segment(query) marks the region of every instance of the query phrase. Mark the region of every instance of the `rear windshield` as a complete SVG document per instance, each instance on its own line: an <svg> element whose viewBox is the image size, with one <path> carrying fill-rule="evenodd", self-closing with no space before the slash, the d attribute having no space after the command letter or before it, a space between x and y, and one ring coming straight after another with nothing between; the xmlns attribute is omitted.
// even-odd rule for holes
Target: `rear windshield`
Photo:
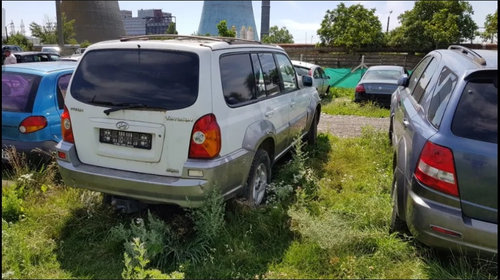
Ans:
<svg viewBox="0 0 500 280"><path fill-rule="evenodd" d="M497 143L498 119L498 97L497 78L494 77L477 78L468 82L463 92L456 110L452 124L452 132L456 135L461 137L494 143Z"/></svg>
<svg viewBox="0 0 500 280"><path fill-rule="evenodd" d="M397 80L401 77L402 73L402 72L395 70L370 70L372 71L367 71L364 76L363 79L376 80Z"/></svg>
<svg viewBox="0 0 500 280"><path fill-rule="evenodd" d="M294 67L296 71L299 76L309 75L309 70L310 69L301 67L295 66Z"/></svg>
<svg viewBox="0 0 500 280"><path fill-rule="evenodd" d="M164 108L168 110L181 109L194 104L198 95L199 73L199 59L196 54L188 52L130 49L89 51L86 53L74 74L70 90L71 95L76 99L85 103L97 105L107 105L142 104L147 106Z"/></svg>
<svg viewBox="0 0 500 280"><path fill-rule="evenodd" d="M41 76L29 74L2 71L2 111L19 112L32 112L34 100L36 95L41 78Z"/></svg>

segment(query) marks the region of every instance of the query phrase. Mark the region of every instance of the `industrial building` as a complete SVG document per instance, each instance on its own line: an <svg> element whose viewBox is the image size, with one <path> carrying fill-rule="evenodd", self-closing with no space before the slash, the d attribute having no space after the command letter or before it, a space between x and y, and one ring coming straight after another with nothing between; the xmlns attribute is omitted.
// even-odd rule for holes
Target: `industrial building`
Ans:
<svg viewBox="0 0 500 280"><path fill-rule="evenodd" d="M174 22L175 17L170 13L162 12L162 9L139 9L137 17L132 17L132 11L126 10L120 10L126 35L131 36L137 35L156 34L165 34L170 24Z"/></svg>

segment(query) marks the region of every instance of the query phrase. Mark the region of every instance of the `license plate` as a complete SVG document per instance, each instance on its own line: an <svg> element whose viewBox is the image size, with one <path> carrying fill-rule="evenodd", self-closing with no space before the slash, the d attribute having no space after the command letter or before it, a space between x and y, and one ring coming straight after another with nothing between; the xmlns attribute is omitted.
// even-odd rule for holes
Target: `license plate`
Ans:
<svg viewBox="0 0 500 280"><path fill-rule="evenodd" d="M150 150L152 146L152 135L147 133L132 132L116 130L108 129L100 129L99 142L104 143L120 146L123 146L133 148L146 149Z"/></svg>
<svg viewBox="0 0 500 280"><path fill-rule="evenodd" d="M6 150L2 149L2 159L5 160L9 161L10 159L10 158L9 154Z"/></svg>

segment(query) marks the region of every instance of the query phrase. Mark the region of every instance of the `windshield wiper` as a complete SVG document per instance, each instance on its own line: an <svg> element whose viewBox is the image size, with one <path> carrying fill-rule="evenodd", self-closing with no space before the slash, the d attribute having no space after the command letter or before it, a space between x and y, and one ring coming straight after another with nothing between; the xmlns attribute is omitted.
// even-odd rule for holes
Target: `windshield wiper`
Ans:
<svg viewBox="0 0 500 280"><path fill-rule="evenodd" d="M118 107L116 107L107 109L103 111L106 115L109 115L109 113L121 110L130 109L142 108L153 109L162 110L166 110L166 108L158 106L152 106L144 104L138 103L126 103L122 104L112 104Z"/></svg>

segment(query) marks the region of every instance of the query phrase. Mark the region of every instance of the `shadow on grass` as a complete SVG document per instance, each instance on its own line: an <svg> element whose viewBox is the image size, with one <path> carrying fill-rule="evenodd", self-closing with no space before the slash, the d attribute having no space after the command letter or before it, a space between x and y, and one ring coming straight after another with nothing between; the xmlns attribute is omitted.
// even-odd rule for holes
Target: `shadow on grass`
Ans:
<svg viewBox="0 0 500 280"><path fill-rule="evenodd" d="M115 244L106 241L110 229L120 223L128 224L131 218L115 213L112 208L101 203L92 214L89 214L86 209L82 208L74 210L70 217L66 222L61 232L61 239L58 244L57 253L61 268L71 273L74 278L92 278L115 279L121 278L121 273L124 267L123 260L123 243Z"/></svg>

